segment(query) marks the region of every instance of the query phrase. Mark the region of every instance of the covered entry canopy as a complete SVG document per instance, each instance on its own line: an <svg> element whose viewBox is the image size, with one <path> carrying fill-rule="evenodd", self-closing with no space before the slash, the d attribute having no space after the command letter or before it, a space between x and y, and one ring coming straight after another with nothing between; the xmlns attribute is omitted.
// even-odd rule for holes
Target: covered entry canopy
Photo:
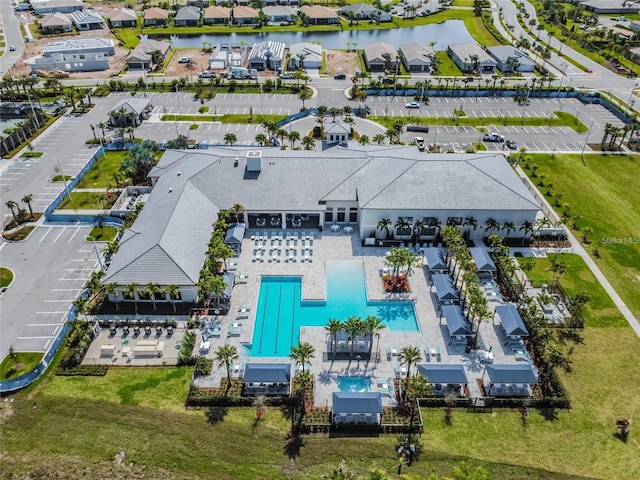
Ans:
<svg viewBox="0 0 640 480"><path fill-rule="evenodd" d="M525 326L516 307L512 304L497 306L495 312L499 317L505 331L508 336L528 336L528 331Z"/></svg>
<svg viewBox="0 0 640 480"><path fill-rule="evenodd" d="M472 333L465 318L461 307L456 305L443 305L442 311L446 321L449 333L452 336L467 336L472 335Z"/></svg>
<svg viewBox="0 0 640 480"><path fill-rule="evenodd" d="M439 248L433 247L429 247L424 249L425 256L427 261L427 263L431 272L440 272L448 270L445 262L443 256L442 252Z"/></svg>
<svg viewBox="0 0 640 480"><path fill-rule="evenodd" d="M429 382L433 384L468 384L468 379L463 365L435 363L427 363L425 364L419 364L418 369L419 373L425 376Z"/></svg>
<svg viewBox="0 0 640 480"><path fill-rule="evenodd" d="M432 274L433 283L436 288L437 295L440 302L446 302L457 301L459 297L452 280L450 276L446 274Z"/></svg>
<svg viewBox="0 0 640 480"><path fill-rule="evenodd" d="M468 249L469 250L476 265L477 270L480 272L496 272L496 267L493 261L490 257L488 253L485 249L478 247L473 247Z"/></svg>
<svg viewBox="0 0 640 480"><path fill-rule="evenodd" d="M383 410L381 392L333 392L332 410L332 414L382 414Z"/></svg>

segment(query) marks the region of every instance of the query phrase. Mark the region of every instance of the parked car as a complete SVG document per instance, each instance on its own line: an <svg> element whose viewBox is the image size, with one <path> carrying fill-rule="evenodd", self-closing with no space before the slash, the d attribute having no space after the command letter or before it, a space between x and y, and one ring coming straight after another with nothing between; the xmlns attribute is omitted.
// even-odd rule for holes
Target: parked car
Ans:
<svg viewBox="0 0 640 480"><path fill-rule="evenodd" d="M425 143L423 138L418 136L414 137L414 142L417 146L420 152L421 151L425 151Z"/></svg>
<svg viewBox="0 0 640 480"><path fill-rule="evenodd" d="M483 141L490 142L504 142L504 136L500 134L496 133L487 133L483 135Z"/></svg>
<svg viewBox="0 0 640 480"><path fill-rule="evenodd" d="M284 79L292 79L294 78L294 74L291 72L287 72L279 74L279 78Z"/></svg>
<svg viewBox="0 0 640 480"><path fill-rule="evenodd" d="M203 71L197 76L200 78L215 78L216 76L217 75L213 72L207 71Z"/></svg>
<svg viewBox="0 0 640 480"><path fill-rule="evenodd" d="M517 149L517 145L515 141L511 140L507 140L506 143L507 148L508 148L511 150L515 150Z"/></svg>
<svg viewBox="0 0 640 480"><path fill-rule="evenodd" d="M408 103L404 106L407 108L411 108L415 109L420 108L420 103L415 101L413 102Z"/></svg>
<svg viewBox="0 0 640 480"><path fill-rule="evenodd" d="M406 128L407 131L418 132L422 132L429 133L429 127L428 125L418 124L408 124Z"/></svg>
<svg viewBox="0 0 640 480"><path fill-rule="evenodd" d="M16 51L16 46L14 45L10 45L9 47L9 51Z"/></svg>
<svg viewBox="0 0 640 480"><path fill-rule="evenodd" d="M179 57L178 63L183 63L181 64L190 63L192 62L192 58L190 57L181 57L180 59Z"/></svg>
<svg viewBox="0 0 640 480"><path fill-rule="evenodd" d="M334 79L339 80L345 80L346 78L346 74L342 73L340 74L336 74L334 77Z"/></svg>

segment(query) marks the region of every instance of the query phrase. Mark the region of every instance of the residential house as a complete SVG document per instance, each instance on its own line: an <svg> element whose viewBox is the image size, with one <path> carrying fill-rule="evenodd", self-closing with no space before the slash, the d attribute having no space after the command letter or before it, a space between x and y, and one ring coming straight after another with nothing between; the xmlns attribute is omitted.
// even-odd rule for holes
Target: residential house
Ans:
<svg viewBox="0 0 640 480"><path fill-rule="evenodd" d="M379 22L390 22L392 18L391 13L379 9L369 4L363 3L358 3L356 4L346 5L340 8L338 11L341 15L348 19L352 18L356 20L373 20Z"/></svg>
<svg viewBox="0 0 640 480"><path fill-rule="evenodd" d="M138 69L151 69L154 65L161 64L171 48L171 44L169 42L157 40L146 40L137 45L126 58L126 62L129 70Z"/></svg>
<svg viewBox="0 0 640 480"><path fill-rule="evenodd" d="M230 66L241 67L244 63L248 55L248 46L245 44L240 44L239 46L233 47L229 44L223 44L221 43L215 47L209 59L209 68L214 69L223 69Z"/></svg>
<svg viewBox="0 0 640 480"><path fill-rule="evenodd" d="M243 375L243 395L279 395L288 396L290 392L291 376L291 363L247 363Z"/></svg>
<svg viewBox="0 0 640 480"><path fill-rule="evenodd" d="M302 42L300 43L292 44L289 48L289 69L295 69L299 68L304 69L318 69L321 67L323 52L322 45L308 42Z"/></svg>
<svg viewBox="0 0 640 480"><path fill-rule="evenodd" d="M47 14L39 20L40 25L43 34L54 34L68 32L72 31L73 27L72 23L68 16L61 13L54 12L56 13Z"/></svg>
<svg viewBox="0 0 640 480"><path fill-rule="evenodd" d="M210 6L204 9L203 18L203 24L223 24L225 25L231 23L231 9L227 7L223 6Z"/></svg>
<svg viewBox="0 0 640 480"><path fill-rule="evenodd" d="M497 61L482 48L478 44L469 43L465 44L449 45L447 53L453 61L463 73L494 74L497 67Z"/></svg>
<svg viewBox="0 0 640 480"><path fill-rule="evenodd" d="M319 5L303 5L299 11L299 15L305 24L335 24L339 23L339 17L337 13L327 7Z"/></svg>
<svg viewBox="0 0 640 480"><path fill-rule="evenodd" d="M640 6L636 3L625 0L580 0L579 4L583 6L585 10L598 14L631 14L640 13Z"/></svg>
<svg viewBox="0 0 640 480"><path fill-rule="evenodd" d="M259 20L259 11L251 7L245 6L237 6L232 9L232 22L237 25L251 25L258 24Z"/></svg>
<svg viewBox="0 0 640 480"><path fill-rule="evenodd" d="M336 425L351 424L380 425L383 411L381 392L333 392L332 397L332 403L331 422Z"/></svg>
<svg viewBox="0 0 640 480"><path fill-rule="evenodd" d="M109 68L109 57L101 53L56 53L51 55L35 58L31 66L33 72L58 70L68 72L78 72L101 71Z"/></svg>
<svg viewBox="0 0 640 480"><path fill-rule="evenodd" d="M101 29L105 27L105 20L100 14L93 10L84 10L80 11L75 11L71 13L71 20L75 25L78 30L82 31L86 30L90 30Z"/></svg>
<svg viewBox="0 0 640 480"><path fill-rule="evenodd" d="M55 54L103 54L107 56L115 55L115 47L113 39L103 38L68 38L68 39L49 42L42 47L43 56L52 56Z"/></svg>
<svg viewBox="0 0 640 480"><path fill-rule="evenodd" d="M286 44L282 42L268 40L268 41L257 42L253 47L249 55L248 64L248 68L262 71L267 69L275 71L282 68L285 54Z"/></svg>
<svg viewBox="0 0 640 480"><path fill-rule="evenodd" d="M131 98L126 98L118 102L109 113L110 119L110 124L115 127L124 127L131 126L135 127L139 126L151 110L151 100L146 98L139 98L133 97Z"/></svg>
<svg viewBox="0 0 640 480"><path fill-rule="evenodd" d="M180 8L176 14L174 22L176 26L198 26L200 21L200 16L201 12L200 8L192 6L186 6L181 8Z"/></svg>
<svg viewBox="0 0 640 480"><path fill-rule="evenodd" d="M512 72L516 71L521 72L534 72L536 64L525 52L513 46L507 45L497 46L487 47L487 53L497 61L497 68L503 72Z"/></svg>
<svg viewBox="0 0 640 480"><path fill-rule="evenodd" d="M399 46L399 53L406 70L410 72L430 72L435 64L435 52L430 45L414 42L413 43L403 44Z"/></svg>
<svg viewBox="0 0 640 480"><path fill-rule="evenodd" d="M168 25L169 14L167 10L160 8L156 7L152 7L144 10L144 26L163 26L163 27Z"/></svg>
<svg viewBox="0 0 640 480"><path fill-rule="evenodd" d="M387 70L395 70L399 60L399 54L395 47L383 42L378 42L376 43L368 44L363 47L363 55L367 69L372 72L379 72Z"/></svg>
<svg viewBox="0 0 640 480"><path fill-rule="evenodd" d="M110 23L112 28L118 28L135 27L137 24L137 15L135 11L129 8L122 7L124 8L117 9L113 15L109 18Z"/></svg>
<svg viewBox="0 0 640 480"><path fill-rule="evenodd" d="M297 17L295 9L289 6L267 6L263 8L263 12L267 17L269 22L278 23L295 23Z"/></svg>
<svg viewBox="0 0 640 480"><path fill-rule="evenodd" d="M52 13L71 13L75 11L79 11L85 9L82 0L31 0L30 3L33 9L34 15L44 15Z"/></svg>
<svg viewBox="0 0 640 480"><path fill-rule="evenodd" d="M639 32L640 30L640 21L638 20L634 20L630 22L629 27L632 30L636 32Z"/></svg>

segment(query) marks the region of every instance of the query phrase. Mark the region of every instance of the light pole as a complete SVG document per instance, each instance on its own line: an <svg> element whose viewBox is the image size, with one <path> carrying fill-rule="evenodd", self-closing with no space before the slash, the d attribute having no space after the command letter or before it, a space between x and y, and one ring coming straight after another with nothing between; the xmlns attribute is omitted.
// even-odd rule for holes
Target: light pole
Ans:
<svg viewBox="0 0 640 480"><path fill-rule="evenodd" d="M101 135L98 136L103 158L104 159L106 160L106 154ZM96 125L92 124L90 124L93 128L97 130L98 128Z"/></svg>
<svg viewBox="0 0 640 480"><path fill-rule="evenodd" d="M434 131L434 148L435 148L437 136L438 118L437 113L436 115L436 119Z"/></svg>
<svg viewBox="0 0 640 480"><path fill-rule="evenodd" d="M104 266L94 238L94 237L89 235L85 238L90 239L90 241L92 241L95 251L98 261L101 270L104 270Z"/></svg>
<svg viewBox="0 0 640 480"><path fill-rule="evenodd" d="M64 183L65 189L69 202L71 202L70 191L69 193L68 185L66 180L66 176L65 176L59 161L60 160L56 159L57 166Z"/></svg>
<svg viewBox="0 0 640 480"><path fill-rule="evenodd" d="M37 127L38 129L40 128L40 124L33 105L33 102L30 95L27 95L27 96L29 100L32 113L36 122Z"/></svg>
<svg viewBox="0 0 640 480"><path fill-rule="evenodd" d="M589 129L582 148L581 151L581 158L584 162L584 152L586 148L589 137L594 123L594 119L592 119L590 124Z"/></svg>
<svg viewBox="0 0 640 480"><path fill-rule="evenodd" d="M264 118L264 105L263 92L262 83L259 84L260 88L261 108L261 113Z"/></svg>
<svg viewBox="0 0 640 480"><path fill-rule="evenodd" d="M527 89L527 94L524 101L523 110L521 120L521 124L523 127L524 123L524 118L526 110L526 107L528 103L531 89L530 86L528 90Z"/></svg>
<svg viewBox="0 0 640 480"><path fill-rule="evenodd" d="M181 106L180 102L179 95L178 85L175 85L175 90L177 94L178 105L179 109L179 115L180 119L182 117ZM178 117L174 117L174 124L176 132L176 137L179 138L179 132L177 120Z"/></svg>

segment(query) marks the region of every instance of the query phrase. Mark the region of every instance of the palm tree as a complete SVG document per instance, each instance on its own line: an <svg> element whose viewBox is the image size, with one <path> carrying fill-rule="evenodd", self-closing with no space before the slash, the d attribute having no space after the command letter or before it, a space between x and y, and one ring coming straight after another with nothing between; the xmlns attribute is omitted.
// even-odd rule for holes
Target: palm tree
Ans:
<svg viewBox="0 0 640 480"><path fill-rule="evenodd" d="M7 206L11 211L14 221L17 221L16 216L14 209L14 207L18 206L19 205L15 202L10 200L5 202L5 206Z"/></svg>
<svg viewBox="0 0 640 480"><path fill-rule="evenodd" d="M333 338L332 345L332 349L334 358L337 352L337 335L343 328L343 323L335 318L330 318L328 323L325 328Z"/></svg>
<svg viewBox="0 0 640 480"><path fill-rule="evenodd" d="M418 398L424 398L430 395L431 389L431 385L425 376L417 374L409 378L405 390L405 396L411 401L411 419L409 424L412 425L415 417L416 406L415 403Z"/></svg>
<svg viewBox="0 0 640 480"><path fill-rule="evenodd" d="M351 343L350 348L350 355L352 358L355 344L355 338L362 332L363 328L363 323L360 318L355 316L350 316L346 321L343 326L343 328L350 338Z"/></svg>
<svg viewBox="0 0 640 480"><path fill-rule="evenodd" d="M519 229L521 231L523 231L522 245L524 245L525 240L527 239L527 235L532 233L534 229L534 227L533 223L527 220L523 222Z"/></svg>
<svg viewBox="0 0 640 480"><path fill-rule="evenodd" d="M405 230L410 230L411 226L404 217L399 217L396 222L394 226L397 235L406 235Z"/></svg>
<svg viewBox="0 0 640 480"><path fill-rule="evenodd" d="M302 138L302 143L305 150L311 150L315 148L315 139L310 136L306 136Z"/></svg>
<svg viewBox="0 0 640 480"><path fill-rule="evenodd" d="M390 239L390 231L389 229L392 224L390 219L386 218L384 218L378 222L377 229L382 231L384 230L386 235L386 239Z"/></svg>
<svg viewBox="0 0 640 480"><path fill-rule="evenodd" d="M427 223L422 220L418 220L414 222L412 230L415 237L417 240L421 236L424 228L427 227Z"/></svg>
<svg viewBox="0 0 640 480"><path fill-rule="evenodd" d="M508 238L509 234L515 230L516 228L515 224L509 220L502 225L502 227L506 232L505 239Z"/></svg>
<svg viewBox="0 0 640 480"><path fill-rule="evenodd" d="M134 309L136 316L137 314L137 303L136 296L140 291L138 284L134 282L131 283L127 285L126 285L123 291L123 295L133 300L134 302Z"/></svg>
<svg viewBox="0 0 640 480"><path fill-rule="evenodd" d="M260 146L265 146L268 141L268 139L264 133L260 133L256 135L255 140Z"/></svg>
<svg viewBox="0 0 640 480"><path fill-rule="evenodd" d="M153 310L156 310L156 295L162 291L158 283L150 282L144 287L143 292L144 294L149 297L153 305Z"/></svg>
<svg viewBox="0 0 640 480"><path fill-rule="evenodd" d="M298 95L300 100L302 100L302 108L305 109L305 101L311 98L312 96L312 91L305 87L300 91Z"/></svg>
<svg viewBox="0 0 640 480"><path fill-rule="evenodd" d="M242 204L238 203L236 203L232 205L232 206L229 210L229 212L235 220L236 222L240 223L244 223L244 218L245 208Z"/></svg>
<svg viewBox="0 0 640 480"><path fill-rule="evenodd" d="M227 284L222 276L214 276L211 282L211 291L214 295L215 301L216 306L220 307L220 300L223 293L227 289Z"/></svg>
<svg viewBox="0 0 640 480"><path fill-rule="evenodd" d="M314 357L315 349L309 342L303 342L291 347L291 351L290 358L295 361L301 363L302 367L302 373L305 374L305 366L308 361Z"/></svg>
<svg viewBox="0 0 640 480"><path fill-rule="evenodd" d="M225 394L227 394L231 386L231 364L239 358L236 347L228 344L226 344L219 347L215 353L215 358L218 363L219 367L223 367L226 368L227 374L227 388Z"/></svg>
<svg viewBox="0 0 640 480"><path fill-rule="evenodd" d="M104 288L105 293L110 296L113 296L116 309L116 313L118 310L118 284L117 282L113 282L105 285Z"/></svg>
<svg viewBox="0 0 640 480"><path fill-rule="evenodd" d="M500 230L500 224L497 220L490 218L485 223L487 236L491 232L495 230L496 231Z"/></svg>
<svg viewBox="0 0 640 480"><path fill-rule="evenodd" d="M169 295L173 306L174 312L175 314L176 310L176 302L180 297L180 291L178 285L174 284L169 284L164 288L165 293Z"/></svg>
<svg viewBox="0 0 640 480"><path fill-rule="evenodd" d="M380 145L384 142L385 136L384 134L380 134L380 133L373 136L372 141L377 144Z"/></svg>
<svg viewBox="0 0 640 480"><path fill-rule="evenodd" d="M300 140L301 136L299 132L297 131L291 131L288 135L288 137L291 143L291 149L293 150L295 147L295 143Z"/></svg>
<svg viewBox="0 0 640 480"><path fill-rule="evenodd" d="M232 146L237 141L237 137L235 133L230 132L224 135L224 141Z"/></svg>
<svg viewBox="0 0 640 480"><path fill-rule="evenodd" d="M382 321L379 317L375 316L368 316L364 321L364 331L368 332L369 338L369 358L371 358L372 351L373 345L373 339L374 335L380 337L380 332L386 328Z"/></svg>
<svg viewBox="0 0 640 480"><path fill-rule="evenodd" d="M545 217L537 219L534 223L534 226L537 230L537 236L539 237L543 228L550 227L552 224L550 220Z"/></svg>
<svg viewBox="0 0 640 480"><path fill-rule="evenodd" d="M33 199L33 195L31 194L27 194L22 198L22 202L28 205L28 208L30 213L30 217L33 217L33 213L31 205L31 203Z"/></svg>
<svg viewBox="0 0 640 480"><path fill-rule="evenodd" d="M411 366L418 363L421 359L421 354L419 348L414 346L406 346L401 349L399 355L402 364L407 366L407 374L406 378L409 379L410 376Z"/></svg>

